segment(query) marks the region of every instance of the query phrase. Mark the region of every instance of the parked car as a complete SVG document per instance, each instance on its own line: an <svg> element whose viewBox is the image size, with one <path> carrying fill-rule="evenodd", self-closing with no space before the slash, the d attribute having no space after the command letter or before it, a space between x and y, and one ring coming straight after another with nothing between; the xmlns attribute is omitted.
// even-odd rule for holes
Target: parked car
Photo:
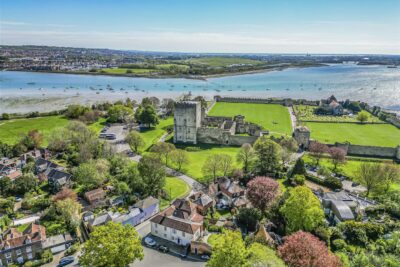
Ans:
<svg viewBox="0 0 400 267"><path fill-rule="evenodd" d="M209 260L210 258L210 256L208 255L203 255L202 254L201 259L205 260Z"/></svg>
<svg viewBox="0 0 400 267"><path fill-rule="evenodd" d="M20 197L15 197L15 201L17 202L21 202L22 200L22 198Z"/></svg>
<svg viewBox="0 0 400 267"><path fill-rule="evenodd" d="M145 246L152 247L156 246L157 243L150 237L147 237L144 239L144 243L147 245Z"/></svg>
<svg viewBox="0 0 400 267"><path fill-rule="evenodd" d="M165 253L169 252L169 248L165 246L161 245L158 247L158 250L164 253Z"/></svg>
<svg viewBox="0 0 400 267"><path fill-rule="evenodd" d="M66 256L68 257L61 258L58 265L56 266L59 267L66 266L74 262L74 257L72 256Z"/></svg>

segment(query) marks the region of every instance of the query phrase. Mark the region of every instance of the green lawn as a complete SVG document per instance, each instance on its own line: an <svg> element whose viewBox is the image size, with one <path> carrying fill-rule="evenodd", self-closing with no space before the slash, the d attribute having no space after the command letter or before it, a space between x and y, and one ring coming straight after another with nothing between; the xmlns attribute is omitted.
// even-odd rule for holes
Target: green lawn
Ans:
<svg viewBox="0 0 400 267"><path fill-rule="evenodd" d="M227 154L231 156L233 165L237 167L236 160L236 155L240 147L229 147L216 145L212 145L200 144L196 146L187 146L179 144L176 144L176 147L180 149L184 149L188 152L189 156L189 162L188 166L184 166L183 172L201 182L205 182L208 180L204 176L202 172L202 168L206 160L210 155L215 154ZM194 151L193 152L193 148L199 149Z"/></svg>
<svg viewBox="0 0 400 267"><path fill-rule="evenodd" d="M200 58L193 58L188 60L184 60L184 62L188 62L192 64L202 64L207 65L213 67L224 67L235 64L249 64L256 65L264 63L261 61L243 58L237 57L202 57Z"/></svg>
<svg viewBox="0 0 400 267"><path fill-rule="evenodd" d="M315 106L299 105L294 105L293 108L299 121L311 121L332 122L358 122L355 116L351 117L346 115L340 116L318 115L317 115L313 112L319 107ZM368 120L370 122L383 122L379 119L371 114Z"/></svg>
<svg viewBox="0 0 400 267"><path fill-rule="evenodd" d="M161 199L160 204L160 209L162 210L166 208L169 204L172 201L177 198L181 198L186 196L189 192L191 188L190 187L187 183L180 179L175 177L166 177L166 183L164 187L164 190L168 193L170 197L170 202L169 200Z"/></svg>
<svg viewBox="0 0 400 267"><path fill-rule="evenodd" d="M386 147L394 147L400 144L400 130L394 126L389 124L367 124L363 125L359 124L339 123L326 123L308 122L303 124L308 126L311 132L311 138L319 141L323 143L348 142L352 144L359 145L379 146Z"/></svg>
<svg viewBox="0 0 400 267"><path fill-rule="evenodd" d="M173 125L173 119L171 116L170 118L164 119L160 119L160 123L155 127L144 130L140 132L140 134L143 138L145 142L145 146L144 146L143 150L147 150L150 146L157 142L158 142L159 138L165 133L166 133L166 128Z"/></svg>
<svg viewBox="0 0 400 267"><path fill-rule="evenodd" d="M211 110L208 115L211 116L226 116L245 115L245 120L261 125L265 130L269 130L273 134L282 134L291 135L292 131L291 121L289 113L287 108L281 105L273 104L263 104L241 103L233 103L217 102Z"/></svg>
<svg viewBox="0 0 400 267"><path fill-rule="evenodd" d="M342 173L347 176L353 180L356 178L356 174L359 167L365 161L359 160L353 160L350 158L351 159L347 159L345 163L338 166L338 171ZM331 170L333 170L333 165L330 159L328 158L322 158L320 161L320 166L324 166ZM314 161L313 157L308 154L306 154L302 157L304 161L304 162L310 165L314 165ZM376 159L376 162L388 163L393 162L390 160ZM367 159L370 160L372 159Z"/></svg>
<svg viewBox="0 0 400 267"><path fill-rule="evenodd" d="M18 119L0 122L0 141L10 144L14 144L18 142L22 135L27 133L28 131L36 129L40 131L44 136L44 140L43 145L46 146L47 144L47 138L52 130L62 127L68 124L68 120L61 116L47 116L45 117L32 118L24 119Z"/></svg>
<svg viewBox="0 0 400 267"><path fill-rule="evenodd" d="M106 122L106 119L105 118L101 118L96 122L94 123L89 125L88 127L98 134L99 134L102 129L103 129Z"/></svg>

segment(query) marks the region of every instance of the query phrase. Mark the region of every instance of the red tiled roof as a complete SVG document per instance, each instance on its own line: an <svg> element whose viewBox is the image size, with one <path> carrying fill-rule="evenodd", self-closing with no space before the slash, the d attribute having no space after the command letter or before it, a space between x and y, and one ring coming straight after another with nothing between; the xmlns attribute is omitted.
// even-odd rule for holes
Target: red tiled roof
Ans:
<svg viewBox="0 0 400 267"><path fill-rule="evenodd" d="M45 227L34 223L31 223L24 231L23 233L19 232L16 228L12 228L8 230L3 233L3 238L0 242L0 250L4 249L7 247L13 248L21 246L27 243L27 240L30 240L31 242L42 241L46 239L46 234Z"/></svg>

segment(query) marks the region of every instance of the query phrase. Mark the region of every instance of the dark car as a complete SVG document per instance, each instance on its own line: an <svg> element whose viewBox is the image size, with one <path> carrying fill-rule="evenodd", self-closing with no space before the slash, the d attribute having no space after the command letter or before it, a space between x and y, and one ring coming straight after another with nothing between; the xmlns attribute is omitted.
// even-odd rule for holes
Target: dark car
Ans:
<svg viewBox="0 0 400 267"><path fill-rule="evenodd" d="M66 266L74 262L74 258L73 256L70 256L62 258L57 266L58 267Z"/></svg>
<svg viewBox="0 0 400 267"><path fill-rule="evenodd" d="M164 253L165 253L169 252L169 248L165 246L161 245L158 247L158 250Z"/></svg>

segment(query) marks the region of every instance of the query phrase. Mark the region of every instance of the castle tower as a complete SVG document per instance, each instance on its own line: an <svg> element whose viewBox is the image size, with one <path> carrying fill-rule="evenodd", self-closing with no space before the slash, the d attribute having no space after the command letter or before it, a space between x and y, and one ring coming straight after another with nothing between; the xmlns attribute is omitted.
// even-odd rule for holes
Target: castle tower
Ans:
<svg viewBox="0 0 400 267"><path fill-rule="evenodd" d="M201 107L201 103L193 101L182 101L175 104L174 119L174 143L188 143L197 144L197 130L201 125L201 118L202 114Z"/></svg>
<svg viewBox="0 0 400 267"><path fill-rule="evenodd" d="M310 130L305 126L298 126L294 131L293 136L294 138L297 142L299 146L305 149L308 148L310 140Z"/></svg>

